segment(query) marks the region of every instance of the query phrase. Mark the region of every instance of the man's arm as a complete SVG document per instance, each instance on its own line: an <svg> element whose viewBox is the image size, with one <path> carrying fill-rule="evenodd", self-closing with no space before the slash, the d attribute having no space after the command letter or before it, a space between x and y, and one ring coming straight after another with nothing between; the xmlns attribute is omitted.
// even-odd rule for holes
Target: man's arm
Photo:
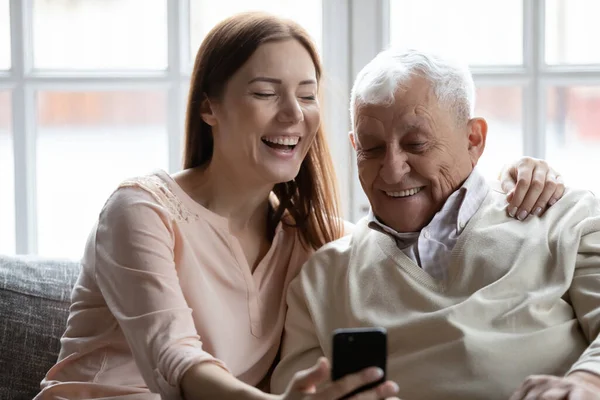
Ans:
<svg viewBox="0 0 600 400"><path fill-rule="evenodd" d="M590 345L573 366L569 372L569 376L577 371L585 371L598 375L598 387L600 391L600 266L600 206L597 205L595 212L596 215L585 220L579 248L576 267L571 287L569 293L572 305L575 311L582 330Z"/></svg>
<svg viewBox="0 0 600 400"><path fill-rule="evenodd" d="M590 344L564 377L559 377L546 375L530 376L512 396L509 400L522 400L530 397L534 394L539 398L544 395L559 394L565 399L589 399L600 400L600 226L600 201L587 197L579 202L584 202L587 207L587 214L574 229L565 229L564 235L579 235L580 238L573 279L569 291L569 297L583 333ZM572 212L583 212L581 209Z"/></svg>
<svg viewBox="0 0 600 400"><path fill-rule="evenodd" d="M288 308L281 347L281 359L275 370L271 379L271 393L283 393L296 372L312 367L323 354L313 320L306 301L303 283L307 278L302 272L290 284L287 295L287 304Z"/></svg>

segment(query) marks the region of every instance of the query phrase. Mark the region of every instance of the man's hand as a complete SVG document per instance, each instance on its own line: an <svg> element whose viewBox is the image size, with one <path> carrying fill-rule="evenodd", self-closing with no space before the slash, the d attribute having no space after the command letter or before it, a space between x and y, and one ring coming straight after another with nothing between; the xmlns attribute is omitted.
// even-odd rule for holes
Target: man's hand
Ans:
<svg viewBox="0 0 600 400"><path fill-rule="evenodd" d="M510 398L510 400L600 400L600 376L585 372L579 371L573 373L566 377L561 377L546 375L536 375L528 377L521 386Z"/></svg>

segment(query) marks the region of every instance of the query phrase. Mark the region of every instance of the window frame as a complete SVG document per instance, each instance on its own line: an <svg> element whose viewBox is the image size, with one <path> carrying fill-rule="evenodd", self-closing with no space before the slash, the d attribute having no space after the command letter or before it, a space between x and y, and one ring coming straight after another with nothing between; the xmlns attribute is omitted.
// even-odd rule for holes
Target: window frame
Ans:
<svg viewBox="0 0 600 400"><path fill-rule="evenodd" d="M189 48L189 0L167 0L167 66L166 70L146 71L125 70L107 72L99 70L35 70L33 63L33 0L9 0L11 55L11 70L0 72L0 90L8 90L11 95L13 152L14 156L15 254L37 254L36 142L37 138L36 93L41 90L82 91L95 91L157 89L165 90L167 95L167 123L169 172L178 171L182 164L186 100L193 63ZM322 1L323 11L323 57L327 74L337 77L341 85L339 92L348 93L350 80L348 68L349 47L338 44L348 42L348 25L346 16L349 9L347 0ZM330 115L325 122L329 132L348 131L347 99L325 94L324 100ZM344 176L350 168L349 152L338 149L334 156L342 186L342 198L351 198L344 190L349 191L349 175ZM344 202L344 213L348 212L348 202ZM329 142L337 138L329 136Z"/></svg>
<svg viewBox="0 0 600 400"><path fill-rule="evenodd" d="M600 63L592 65L569 64L565 65L550 65L545 63L545 0L523 0L523 64L518 66L475 66L471 68L476 86L521 86L523 91L522 121L523 125L523 155L539 158L546 157L546 133L547 106L546 101L547 89L556 86L575 86L579 85L600 86ZM351 77L356 76L360 69L381 50L389 46L389 18L390 0L350 0L353 18L351 24L353 57ZM360 186L357 176L356 168L353 163L352 179L352 207L350 217L354 221L364 215L369 208L369 203Z"/></svg>
<svg viewBox="0 0 600 400"><path fill-rule="evenodd" d="M167 91L167 121L169 172L181 169L186 96L189 85L193 59L189 50L189 0L167 0L168 67L162 71L60 71L34 70L33 65L32 18L33 0L9 0L11 41L11 70L0 72L0 90L8 89L11 96L15 191L15 254L37 254L36 143L36 91L47 89L78 91L95 90L160 89ZM354 77L364 65L389 44L390 0L322 0L323 21L322 54L326 82L329 77L335 77L335 87L323 90L323 117L339 182L343 216L348 220L357 221L370 207L358 180L354 157L347 135L351 128L348 108L350 91ZM477 86L521 86L523 93L523 154L540 158L545 156L546 106L546 90L553 86L600 85L600 65L546 65L545 60L545 0L523 0L523 66L488 66L471 68Z"/></svg>

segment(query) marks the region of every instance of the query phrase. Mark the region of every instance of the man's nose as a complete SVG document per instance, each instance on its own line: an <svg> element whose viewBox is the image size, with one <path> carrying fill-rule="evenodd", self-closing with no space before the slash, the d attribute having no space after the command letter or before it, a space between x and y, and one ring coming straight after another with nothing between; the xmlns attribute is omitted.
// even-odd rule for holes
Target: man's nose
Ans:
<svg viewBox="0 0 600 400"><path fill-rule="evenodd" d="M282 102L280 111L278 115L278 121L282 122L295 124L303 121L304 117L302 110L298 101L295 96L286 96L281 99Z"/></svg>
<svg viewBox="0 0 600 400"><path fill-rule="evenodd" d="M380 176L385 183L390 185L399 183L410 170L410 168L407 162L407 154L399 149L389 149L388 147L380 169Z"/></svg>

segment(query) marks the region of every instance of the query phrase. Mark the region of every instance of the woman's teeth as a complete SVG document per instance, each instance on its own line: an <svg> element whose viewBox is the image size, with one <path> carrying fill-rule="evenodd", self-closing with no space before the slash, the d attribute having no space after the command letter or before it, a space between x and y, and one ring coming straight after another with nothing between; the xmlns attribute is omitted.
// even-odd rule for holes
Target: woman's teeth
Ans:
<svg viewBox="0 0 600 400"><path fill-rule="evenodd" d="M300 139L299 137L295 136L294 137L290 136L285 136L287 137L263 137L262 140L266 142L281 145L289 146L293 146L297 145Z"/></svg>
<svg viewBox="0 0 600 400"><path fill-rule="evenodd" d="M406 190L395 192L385 192L388 196L393 197L406 197L414 195L419 192L424 188L422 187L417 187L419 188L414 188Z"/></svg>

